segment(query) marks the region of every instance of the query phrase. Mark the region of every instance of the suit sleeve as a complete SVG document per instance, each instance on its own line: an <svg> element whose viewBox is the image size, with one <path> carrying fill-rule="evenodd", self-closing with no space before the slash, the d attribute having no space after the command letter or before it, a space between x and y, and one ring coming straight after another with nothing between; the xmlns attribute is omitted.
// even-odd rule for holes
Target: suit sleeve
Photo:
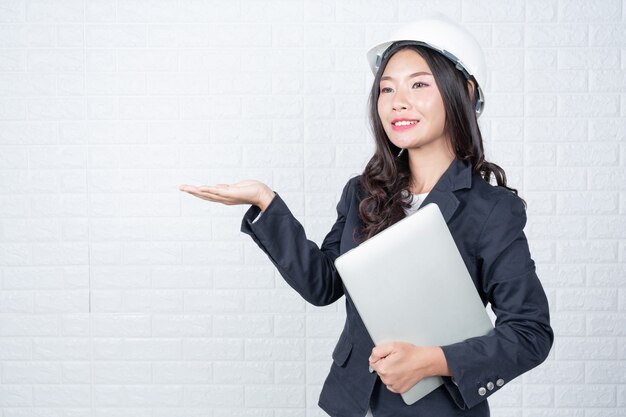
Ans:
<svg viewBox="0 0 626 417"><path fill-rule="evenodd" d="M530 255L526 238L523 231L526 221L525 209L522 200L513 194L508 193L496 202L487 219L476 245L476 260L479 268L479 282L496 316L495 328L486 335L442 347L452 374L454 378L444 378L444 384L459 407L464 409L473 407L516 377L538 365L545 360L552 345L554 336L549 322L548 300L535 271L535 265Z"/></svg>
<svg viewBox="0 0 626 417"><path fill-rule="evenodd" d="M300 223L293 215L278 193L275 196L260 218L253 222L261 208L252 205L245 214L241 224L241 231L249 235L268 256L287 283L293 288L309 303L320 306L331 304L343 295L343 285L334 265L335 259L339 256L341 239L351 194L351 180L344 187L340 200L337 205L337 219L320 247L315 243L307 239L304 229Z"/></svg>

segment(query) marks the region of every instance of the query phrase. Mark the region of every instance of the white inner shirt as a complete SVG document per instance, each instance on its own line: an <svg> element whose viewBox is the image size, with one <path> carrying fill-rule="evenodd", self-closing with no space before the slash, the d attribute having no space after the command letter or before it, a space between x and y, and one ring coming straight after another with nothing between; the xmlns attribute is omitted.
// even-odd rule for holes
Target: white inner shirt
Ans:
<svg viewBox="0 0 626 417"><path fill-rule="evenodd" d="M429 193L427 191L426 193L418 194L412 194L412 196L411 207L405 210L407 216L412 214L416 212L420 207L422 203L426 198Z"/></svg>

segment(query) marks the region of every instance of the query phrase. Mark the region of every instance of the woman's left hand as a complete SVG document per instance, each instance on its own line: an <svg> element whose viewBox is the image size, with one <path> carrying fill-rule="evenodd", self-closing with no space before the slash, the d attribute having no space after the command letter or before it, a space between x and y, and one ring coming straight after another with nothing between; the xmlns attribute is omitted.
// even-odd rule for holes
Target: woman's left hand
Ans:
<svg viewBox="0 0 626 417"><path fill-rule="evenodd" d="M423 347L403 342L391 342L374 347L369 360L370 365L377 373L390 391L401 394L407 391L421 380L427 377L435 375L451 375L443 351L440 347Z"/></svg>

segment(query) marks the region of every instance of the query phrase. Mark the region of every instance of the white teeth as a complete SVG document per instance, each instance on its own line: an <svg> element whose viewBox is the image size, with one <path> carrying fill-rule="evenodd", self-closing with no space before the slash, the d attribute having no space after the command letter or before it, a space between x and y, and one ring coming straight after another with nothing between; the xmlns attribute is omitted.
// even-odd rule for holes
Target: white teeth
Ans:
<svg viewBox="0 0 626 417"><path fill-rule="evenodd" d="M406 126L408 125L417 124L417 121L402 121L394 123L395 126Z"/></svg>

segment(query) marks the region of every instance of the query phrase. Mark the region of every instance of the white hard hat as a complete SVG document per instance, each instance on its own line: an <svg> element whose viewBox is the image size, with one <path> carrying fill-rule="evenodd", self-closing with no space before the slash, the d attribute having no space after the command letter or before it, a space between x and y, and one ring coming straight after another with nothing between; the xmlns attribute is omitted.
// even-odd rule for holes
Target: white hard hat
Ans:
<svg viewBox="0 0 626 417"><path fill-rule="evenodd" d="M370 48L367 54L367 59L372 71L376 75L385 52L394 42L403 41L423 45L439 52L452 61L458 70L462 71L467 79L474 79L477 94L476 108L477 118L481 114L484 108L484 94L482 90L486 85L487 79L486 63L482 49L476 40L467 29L441 14L435 14L410 23L401 27L389 39Z"/></svg>

